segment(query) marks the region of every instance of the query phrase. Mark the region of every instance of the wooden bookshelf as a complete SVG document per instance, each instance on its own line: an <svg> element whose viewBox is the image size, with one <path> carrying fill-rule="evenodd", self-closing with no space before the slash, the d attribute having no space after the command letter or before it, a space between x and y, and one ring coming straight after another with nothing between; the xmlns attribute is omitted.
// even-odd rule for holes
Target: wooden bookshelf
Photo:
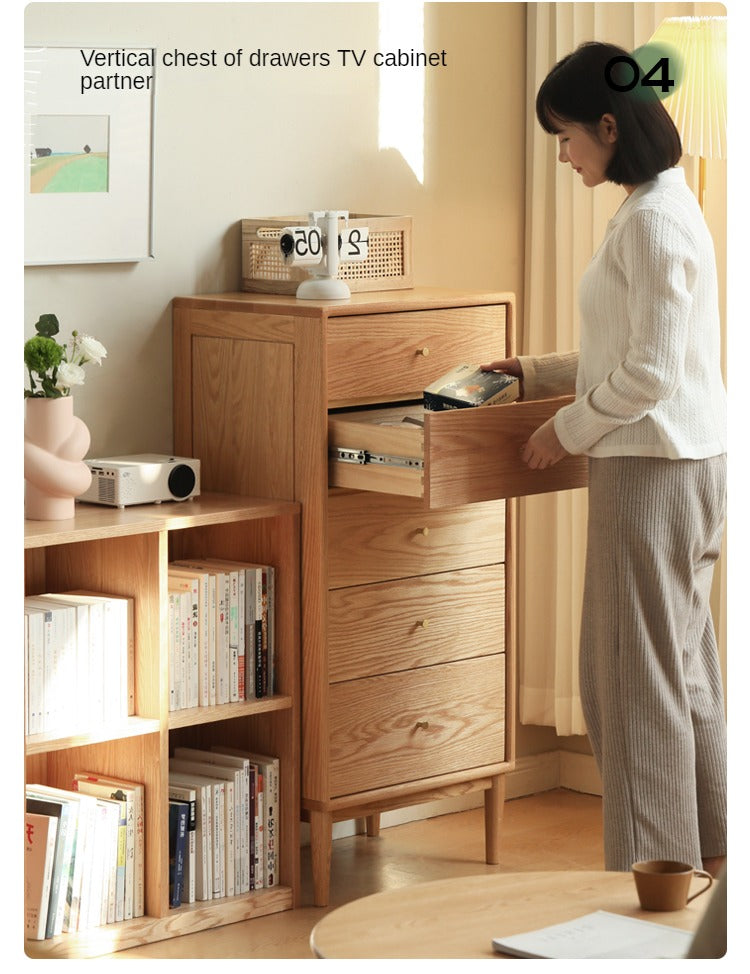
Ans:
<svg viewBox="0 0 750 974"><path fill-rule="evenodd" d="M180 504L142 505L121 510L79 503L74 520L58 522L25 522L25 594L82 588L135 598L135 715L112 726L101 726L82 733L38 734L25 738L26 781L70 789L74 772L88 770L141 782L145 785L145 916L47 940L26 942L26 953L33 957L92 957L191 932L293 908L299 899L300 556L299 503L209 493ZM279 886L248 893L169 909L168 895L168 759L175 745L208 746L215 744L250 749L279 756L281 768ZM261 700L168 712L167 569L171 559L206 556L271 564L276 567L276 694Z"/></svg>

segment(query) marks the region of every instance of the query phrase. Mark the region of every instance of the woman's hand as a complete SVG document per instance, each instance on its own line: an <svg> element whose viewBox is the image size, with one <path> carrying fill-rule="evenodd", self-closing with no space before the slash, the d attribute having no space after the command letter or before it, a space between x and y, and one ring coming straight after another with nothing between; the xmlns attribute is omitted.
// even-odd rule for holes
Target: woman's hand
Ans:
<svg viewBox="0 0 750 974"><path fill-rule="evenodd" d="M524 446L522 452L522 459L531 469L544 469L555 464L568 455L567 451L563 448L557 436L554 426L553 416L535 431Z"/></svg>
<svg viewBox="0 0 750 974"><path fill-rule="evenodd" d="M523 371L519 359L514 357L514 358L503 359L479 366L484 371L496 371L519 378L519 400L523 398L524 391L523 376Z"/></svg>

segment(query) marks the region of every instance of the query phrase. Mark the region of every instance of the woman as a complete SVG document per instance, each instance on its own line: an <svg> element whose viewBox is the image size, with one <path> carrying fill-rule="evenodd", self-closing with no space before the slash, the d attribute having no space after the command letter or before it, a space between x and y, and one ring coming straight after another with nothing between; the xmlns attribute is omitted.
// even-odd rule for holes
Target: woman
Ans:
<svg viewBox="0 0 750 974"><path fill-rule="evenodd" d="M521 376L525 399L536 399L575 391L576 399L535 431L522 451L525 463L541 470L570 453L589 455L589 518L580 659L582 704L592 747L603 778L605 868L627 871L637 859L674 859L717 873L726 857L726 740L722 683L709 603L713 566L719 553L725 515L725 394L720 371L720 335L715 261L712 242L697 202L676 165L681 155L680 138L666 110L649 87L617 92L607 80L607 64L628 53L612 45L589 42L556 64L539 89L536 106L539 123L559 141L559 162L568 163L588 188L609 181L621 185L626 193L580 283L580 352L498 360L483 367Z"/></svg>

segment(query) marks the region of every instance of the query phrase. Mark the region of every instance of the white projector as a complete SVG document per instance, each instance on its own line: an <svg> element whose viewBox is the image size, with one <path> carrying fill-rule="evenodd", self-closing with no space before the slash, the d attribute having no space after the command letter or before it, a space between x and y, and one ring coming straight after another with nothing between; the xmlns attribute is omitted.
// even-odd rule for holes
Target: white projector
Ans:
<svg viewBox="0 0 750 974"><path fill-rule="evenodd" d="M92 481L87 491L78 497L79 501L102 504L121 508L131 505L187 500L200 494L200 461L196 459L154 454L135 455L90 459L85 460L92 473Z"/></svg>

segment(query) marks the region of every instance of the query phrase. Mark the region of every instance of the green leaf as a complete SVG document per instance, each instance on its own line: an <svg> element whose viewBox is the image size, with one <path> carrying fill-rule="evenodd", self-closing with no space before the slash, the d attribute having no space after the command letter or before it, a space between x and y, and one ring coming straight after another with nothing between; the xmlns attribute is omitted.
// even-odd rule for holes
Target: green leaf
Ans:
<svg viewBox="0 0 750 974"><path fill-rule="evenodd" d="M42 314L38 320L35 327L38 334L48 337L55 335L59 332L59 323L57 317L53 314Z"/></svg>

